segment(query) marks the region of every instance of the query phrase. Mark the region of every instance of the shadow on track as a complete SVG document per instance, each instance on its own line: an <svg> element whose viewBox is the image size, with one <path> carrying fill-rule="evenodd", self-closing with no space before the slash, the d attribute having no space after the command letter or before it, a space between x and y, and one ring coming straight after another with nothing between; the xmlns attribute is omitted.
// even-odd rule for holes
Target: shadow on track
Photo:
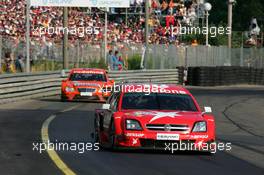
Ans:
<svg viewBox="0 0 264 175"><path fill-rule="evenodd" d="M103 104L104 102L89 100L84 99L82 100L78 100L70 101L62 102L60 98L56 96L50 96L52 97L40 98L35 99L40 101L47 102L54 102L69 103L85 103L83 104L87 103L90 103Z"/></svg>
<svg viewBox="0 0 264 175"><path fill-rule="evenodd" d="M161 155L171 155L188 156L192 156L196 155L203 156L213 156L215 155L209 152L193 151L175 151L172 153L171 151L167 150L168 151L159 149L158 150L152 149L124 149L126 148L118 149L112 149L104 148L100 147L100 152L118 153L119 154L144 154Z"/></svg>

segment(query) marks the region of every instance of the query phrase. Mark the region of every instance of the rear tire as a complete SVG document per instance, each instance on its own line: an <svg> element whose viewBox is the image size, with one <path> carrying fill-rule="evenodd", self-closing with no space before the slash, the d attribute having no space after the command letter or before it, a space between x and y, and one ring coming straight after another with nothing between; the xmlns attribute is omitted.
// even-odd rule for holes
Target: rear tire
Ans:
<svg viewBox="0 0 264 175"><path fill-rule="evenodd" d="M116 149L115 140L116 142L115 134L115 130L114 121L112 121L111 124L111 129L109 139L110 148L111 150L115 150Z"/></svg>

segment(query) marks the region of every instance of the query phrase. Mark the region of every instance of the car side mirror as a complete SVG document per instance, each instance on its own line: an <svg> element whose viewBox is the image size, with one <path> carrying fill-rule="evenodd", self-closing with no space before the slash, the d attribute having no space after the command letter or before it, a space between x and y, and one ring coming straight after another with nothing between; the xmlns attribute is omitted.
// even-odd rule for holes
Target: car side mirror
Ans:
<svg viewBox="0 0 264 175"><path fill-rule="evenodd" d="M103 104L101 109L104 110L110 110L110 104Z"/></svg>
<svg viewBox="0 0 264 175"><path fill-rule="evenodd" d="M114 80L110 80L110 83L113 84L114 84L115 81Z"/></svg>
<svg viewBox="0 0 264 175"><path fill-rule="evenodd" d="M212 108L210 107L204 107L204 112L202 113L212 113Z"/></svg>

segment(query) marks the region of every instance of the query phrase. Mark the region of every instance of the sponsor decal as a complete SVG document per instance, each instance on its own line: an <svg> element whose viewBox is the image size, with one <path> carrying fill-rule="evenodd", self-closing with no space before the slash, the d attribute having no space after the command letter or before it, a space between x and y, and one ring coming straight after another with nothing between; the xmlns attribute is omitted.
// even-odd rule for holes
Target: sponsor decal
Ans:
<svg viewBox="0 0 264 175"><path fill-rule="evenodd" d="M193 139L204 139L208 138L208 135L191 135L190 138Z"/></svg>
<svg viewBox="0 0 264 175"><path fill-rule="evenodd" d="M150 123L158 119L167 117L171 118L175 118L182 115L177 114L179 113L177 112L155 112L154 116L153 114L154 117L149 121Z"/></svg>
<svg viewBox="0 0 264 175"><path fill-rule="evenodd" d="M90 97L94 95L93 94L92 92L82 92L81 91L80 96L86 96Z"/></svg>
<svg viewBox="0 0 264 175"><path fill-rule="evenodd" d="M137 138L133 138L132 144L134 145L138 143L138 139Z"/></svg>
<svg viewBox="0 0 264 175"><path fill-rule="evenodd" d="M104 72L102 71L90 71L83 70L79 71L73 71L73 73L86 74L104 74Z"/></svg>
<svg viewBox="0 0 264 175"><path fill-rule="evenodd" d="M142 111L137 111L139 112L134 112L133 115L137 117L139 117L147 115L154 115L154 112ZM128 114L129 114L129 113L128 112Z"/></svg>
<svg viewBox="0 0 264 175"><path fill-rule="evenodd" d="M179 134L166 134L158 133L157 136L157 140L179 140L180 138Z"/></svg>
<svg viewBox="0 0 264 175"><path fill-rule="evenodd" d="M74 86L89 86L96 87L100 87L100 85L99 84L91 83L75 82L74 81Z"/></svg>
<svg viewBox="0 0 264 175"><path fill-rule="evenodd" d="M142 133L126 133L125 136L130 137L143 137L146 135Z"/></svg>
<svg viewBox="0 0 264 175"><path fill-rule="evenodd" d="M56 6L61 7L59 6L74 7L107 7L126 8L130 7L129 1L127 0L30 0L32 6Z"/></svg>
<svg viewBox="0 0 264 175"><path fill-rule="evenodd" d="M180 114L179 116L179 112L158 112L152 111L154 112L144 111L138 111L133 113L132 112L132 115L136 117L142 117L148 115L153 116L153 118L149 121L150 123L158 119L163 118L169 117L170 118L175 118L181 116ZM131 113L125 113L125 115L131 115L131 114Z"/></svg>

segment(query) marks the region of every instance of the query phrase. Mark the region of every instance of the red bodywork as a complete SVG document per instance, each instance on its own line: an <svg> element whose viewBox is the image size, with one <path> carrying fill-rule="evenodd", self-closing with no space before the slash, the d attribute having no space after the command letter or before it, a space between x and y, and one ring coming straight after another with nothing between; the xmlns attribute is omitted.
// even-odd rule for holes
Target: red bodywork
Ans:
<svg viewBox="0 0 264 175"><path fill-rule="evenodd" d="M214 116L202 112L197 102L189 91L182 87L174 85L159 85L159 87L165 86L164 87L161 93L176 93L189 95L193 101L198 111L190 112L186 111L164 110L126 110L122 109L122 102L124 94L128 91L125 87L121 93L117 94L116 107L111 102L112 95L108 101L110 104L110 109L100 109L96 110L95 131L97 138L102 146L133 148L148 148L155 149L160 147L164 149L164 143L168 142L177 143L181 142L192 143L198 147L204 144L209 144L215 142L215 123ZM135 131L126 129L126 121L127 119L135 120L139 122L142 128L142 130ZM200 122L202 121L206 122L207 128L205 132L194 132L192 131L196 122ZM171 140L168 138L164 140L160 137L167 134L171 134L178 137L178 138ZM177 129L173 131L168 128L164 128L167 127L173 126ZM165 126L161 129L159 129L160 126ZM132 85L136 87L140 85ZM154 127L151 130L150 126ZM133 92L137 93L138 91Z"/></svg>
<svg viewBox="0 0 264 175"><path fill-rule="evenodd" d="M62 101L72 101L77 99L79 100L81 99L98 101L103 102L111 95L111 87L113 86L114 82L113 80L110 80L108 76L106 71L102 69L83 68L79 68L77 69L73 69L71 70L67 79L62 81L61 88L61 97ZM88 74L99 75L103 77L104 77L105 81L88 81L84 80L72 81L70 77L74 74Z"/></svg>

